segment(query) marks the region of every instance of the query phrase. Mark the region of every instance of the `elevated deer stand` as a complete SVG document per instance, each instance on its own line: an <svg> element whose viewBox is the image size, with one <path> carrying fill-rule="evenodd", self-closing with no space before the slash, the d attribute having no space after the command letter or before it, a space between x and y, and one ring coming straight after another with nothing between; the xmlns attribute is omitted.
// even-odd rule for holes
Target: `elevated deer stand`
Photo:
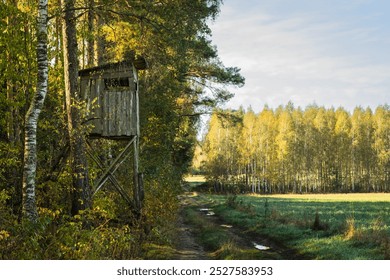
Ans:
<svg viewBox="0 0 390 280"><path fill-rule="evenodd" d="M80 81L80 92L87 104L89 112L89 121L86 123L92 126L89 139L95 139L122 140L127 142L126 146L107 167L100 158L94 155L92 146L88 140L88 153L102 171L101 175L94 184L93 195L97 193L108 180L120 194L131 206L138 215L142 209L143 192L143 187L142 176L139 172L139 137L140 133L139 122L138 70L142 70L146 69L146 62L142 59L138 59L112 64L108 64L79 71ZM121 163L125 161L131 154L133 152L133 198L129 193L119 182L114 175Z"/></svg>

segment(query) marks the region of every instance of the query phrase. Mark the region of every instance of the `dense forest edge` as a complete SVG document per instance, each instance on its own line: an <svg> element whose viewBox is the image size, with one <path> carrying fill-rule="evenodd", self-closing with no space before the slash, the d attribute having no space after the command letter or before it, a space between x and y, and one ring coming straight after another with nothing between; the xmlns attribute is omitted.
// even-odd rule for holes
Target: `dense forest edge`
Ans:
<svg viewBox="0 0 390 280"><path fill-rule="evenodd" d="M143 259L154 246L162 246L172 240L169 227L176 218L182 178L191 164L199 117L231 98L233 94L226 89L227 85L242 86L244 81L237 67L226 67L219 58L216 47L212 43L209 25L218 15L222 1L218 0L185 1L181 0L157 1L57 0L8 0L0 2L0 176L0 259ZM91 158L89 151L104 165L109 165L126 146L125 142L100 139L90 141L88 135L91 128L85 125L88 120L88 107L78 91L78 70L110 63L125 61L134 57L142 57L147 61L148 69L138 73L140 111L139 172L143 174L144 197L141 209L134 210L108 182L92 197L93 183L103 172ZM126 186L127 195L132 196L132 164L128 156L115 173L116 185Z"/></svg>
<svg viewBox="0 0 390 280"><path fill-rule="evenodd" d="M217 110L211 117L208 131L202 143L197 149L194 161L194 173L205 174L209 183L205 189L223 193L258 193L262 194L285 193L317 193L390 192L390 109L388 105L378 106L374 112L369 108L364 109L360 107L355 108L352 113L342 108L328 109L315 105L309 106L304 109L297 108L291 103L276 109L265 108L257 114L252 110Z"/></svg>

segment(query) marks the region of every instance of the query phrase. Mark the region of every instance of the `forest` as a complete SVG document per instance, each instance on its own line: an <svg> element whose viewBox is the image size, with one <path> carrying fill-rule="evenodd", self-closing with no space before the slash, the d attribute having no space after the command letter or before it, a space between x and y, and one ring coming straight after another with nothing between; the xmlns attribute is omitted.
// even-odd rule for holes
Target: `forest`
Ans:
<svg viewBox="0 0 390 280"><path fill-rule="evenodd" d="M202 150L198 152L198 160L204 160L197 165L206 173L212 189L218 192L249 193L319 193L388 192L390 188L390 109L388 105L378 106L374 112L369 108L364 109L360 107L355 108L352 113L342 108L328 109L314 105L302 109L290 103L274 110L266 107L256 115L251 108L247 110L217 110L211 117L209 129L202 146Z"/></svg>
<svg viewBox="0 0 390 280"><path fill-rule="evenodd" d="M233 88L244 86L245 80L236 66L225 66L212 42L211 22L217 20L223 0L1 0L0 5L0 259L78 260L83 259L249 259L287 259L291 258L332 259L389 259L388 208L390 185L390 110L388 104L372 108L357 107L353 111L311 105L303 109L290 103L276 108L264 107L260 112L249 109L221 109L233 96ZM82 95L85 88L91 89L94 82L84 78L100 69L109 69L113 65L130 65L136 74L131 80L118 76L104 80L103 88L130 88L137 94L135 116L132 139L94 136L93 113L100 105ZM198 140L204 114L210 117L207 133L202 140ZM190 182L185 178L199 172L208 182ZM271 248L266 253L253 247L253 242ZM337 255L329 249L330 242L339 250ZM120 102L118 94L113 101Z"/></svg>
<svg viewBox="0 0 390 280"><path fill-rule="evenodd" d="M222 0L2 0L0 4L0 244L0 259L131 259L144 258L154 247L169 243L167 228L175 219L178 206L177 196L181 191L182 175L188 172L194 150L199 117L231 98L232 94L226 89L228 85L243 86L244 80L237 67L226 67L219 58L216 47L211 43L211 32L208 24L217 18ZM89 144L103 164L107 165L124 150L125 143L104 139L88 141L89 126L85 125L89 110L79 93L78 70L125 60L130 57L144 57L148 65L147 69L139 72L140 111L139 170L143 174L144 196L142 208L134 209L134 205L127 203L115 189L108 186L93 195L93 181L101 175L100 168L87 154ZM132 181L126 168L117 169L115 176L131 196Z"/></svg>

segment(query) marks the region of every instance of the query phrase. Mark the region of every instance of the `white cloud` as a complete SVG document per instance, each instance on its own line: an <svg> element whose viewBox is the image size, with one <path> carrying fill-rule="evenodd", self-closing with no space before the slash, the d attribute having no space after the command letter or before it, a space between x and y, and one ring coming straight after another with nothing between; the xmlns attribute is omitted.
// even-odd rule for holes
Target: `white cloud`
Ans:
<svg viewBox="0 0 390 280"><path fill-rule="evenodd" d="M212 26L213 32L213 41L217 44L221 58L225 65L240 67L246 80L246 85L241 89L236 89L237 95L228 105L237 108L240 104L245 107L252 105L253 109L258 110L265 104L275 107L281 104L285 104L290 100L303 107L315 102L319 105L332 106L343 106L349 109L359 105L366 106L366 104L374 107L390 101L390 66L372 58L379 55L369 49L370 45L384 44L390 47L388 39L383 39L375 33L375 26L356 26L353 21L331 20L318 14L308 13L296 14L283 18L264 13L260 10L252 11L248 14L244 15L238 13L232 8L222 7L222 17ZM387 54L383 61L390 63L390 58Z"/></svg>

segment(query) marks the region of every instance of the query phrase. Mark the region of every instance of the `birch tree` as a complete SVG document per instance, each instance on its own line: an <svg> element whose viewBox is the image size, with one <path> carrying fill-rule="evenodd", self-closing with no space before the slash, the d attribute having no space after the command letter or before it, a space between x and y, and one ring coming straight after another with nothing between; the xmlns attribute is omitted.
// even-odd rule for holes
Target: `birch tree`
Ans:
<svg viewBox="0 0 390 280"><path fill-rule="evenodd" d="M257 160L257 156L255 152L255 125L256 115L250 108L245 114L243 118L243 127L240 140L240 148L242 163L244 167L245 173L245 182L247 187L251 187L254 193L256 172L255 168Z"/></svg>
<svg viewBox="0 0 390 280"><path fill-rule="evenodd" d="M37 62L38 66L37 79L37 89L26 116L25 137L24 167L23 174L23 215L28 219L35 222L38 216L36 204L35 191L35 182L37 163L37 138L36 140L38 119L44 103L47 92L48 82L48 69L47 46L47 31L48 9L48 0L39 0L37 23Z"/></svg>
<svg viewBox="0 0 390 280"><path fill-rule="evenodd" d="M222 126L216 117L211 117L209 133L206 135L205 152L208 156L205 163L205 169L210 179L220 179L224 171L229 169L230 163L227 159L233 149L228 149L229 145L234 147L233 141L237 136L241 137L240 145L234 158L241 157L241 165L247 166L243 171L236 173L229 172L229 181L224 184L230 184L236 179L234 174L242 175L244 171L248 172L246 183L251 186L250 191L271 192L381 192L389 190L390 166L389 109L388 105L378 107L373 115L370 108L364 109L357 107L352 115L342 108L337 109L314 106L309 106L303 111L299 108L295 110L291 104L285 107L281 106L274 111L266 108L256 116L250 109L243 117L243 127L240 131L229 127L235 137L226 137L227 127ZM251 175L255 180L251 181Z"/></svg>
<svg viewBox="0 0 390 280"><path fill-rule="evenodd" d="M345 109L339 108L336 112L335 137L335 151L337 171L336 176L336 183L338 186L338 190L343 192L347 192L351 174L350 169L350 163L349 159L351 154L351 140L350 136L351 124L351 118L349 114Z"/></svg>
<svg viewBox="0 0 390 280"><path fill-rule="evenodd" d="M373 149L375 150L377 161L376 167L374 172L375 176L375 180L373 184L374 191L388 192L390 184L390 107L387 105L383 106L380 106L376 109L375 114L373 117L374 135Z"/></svg>

